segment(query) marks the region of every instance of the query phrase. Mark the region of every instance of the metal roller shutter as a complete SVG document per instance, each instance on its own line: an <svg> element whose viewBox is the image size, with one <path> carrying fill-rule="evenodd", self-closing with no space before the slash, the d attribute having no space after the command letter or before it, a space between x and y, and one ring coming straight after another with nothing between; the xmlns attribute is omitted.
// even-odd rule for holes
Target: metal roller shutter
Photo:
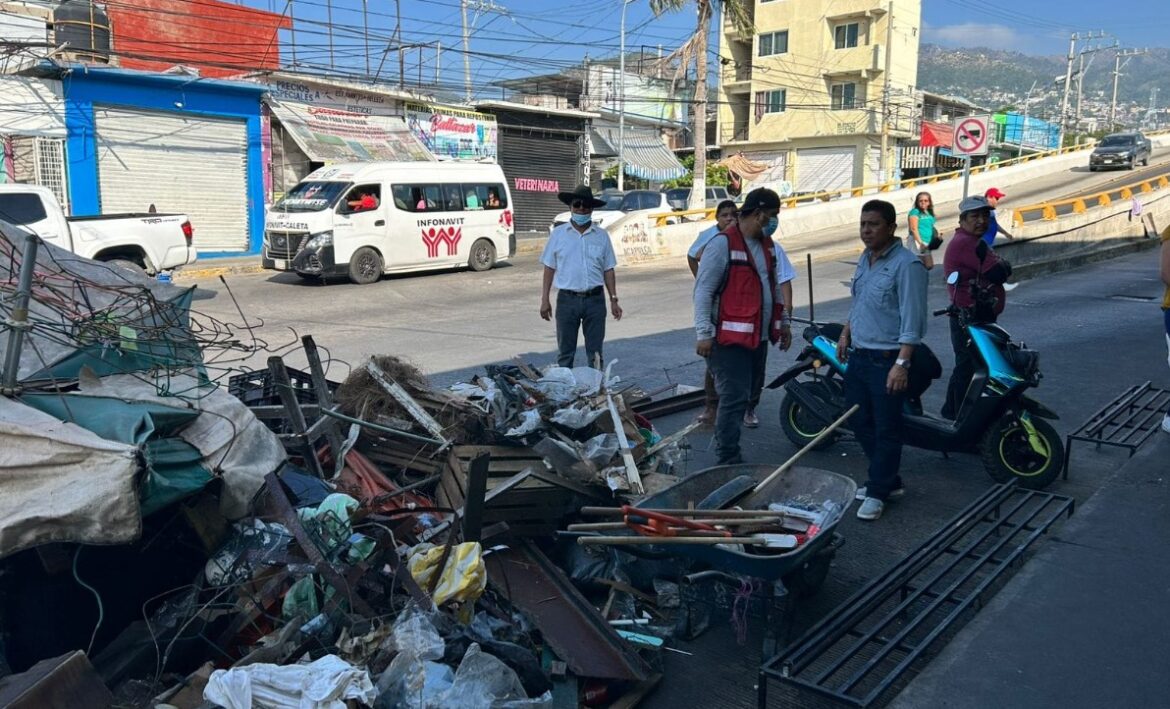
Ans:
<svg viewBox="0 0 1170 709"><path fill-rule="evenodd" d="M508 179L514 205L515 228L517 232L547 232L554 216L568 208L558 199L556 191L571 191L579 181L580 161L577 135L560 133L522 132L505 129L500 132L499 163ZM545 191L518 188L517 180L537 180ZM552 182L558 183L558 190L551 191Z"/></svg>
<svg viewBox="0 0 1170 709"><path fill-rule="evenodd" d="M842 147L797 149L796 191L808 193L823 192L852 188L855 149L851 146Z"/></svg>
<svg viewBox="0 0 1170 709"><path fill-rule="evenodd" d="M247 181L247 134L245 121L122 109L95 107L101 207L104 213L143 212L153 203L161 213L186 213L195 228L194 244L202 251L246 251L249 244L249 223Z"/></svg>

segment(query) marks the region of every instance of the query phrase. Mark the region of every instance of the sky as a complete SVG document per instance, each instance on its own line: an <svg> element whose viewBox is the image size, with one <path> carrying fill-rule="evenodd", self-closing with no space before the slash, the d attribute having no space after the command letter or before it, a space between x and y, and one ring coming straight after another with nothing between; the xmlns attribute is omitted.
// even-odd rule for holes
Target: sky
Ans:
<svg viewBox="0 0 1170 709"><path fill-rule="evenodd" d="M1115 10L1099 0L1030 0L1014 3L1009 0L983 0L973 3L962 0L923 0L922 41L954 47L984 46L988 48L1019 51L1028 54L1066 54L1071 33L1105 32L1109 35L1104 41L1111 45L1115 39L1123 48L1165 47L1170 41L1164 29L1170 24L1170 4L1164 0L1132 0Z"/></svg>
<svg viewBox="0 0 1170 709"><path fill-rule="evenodd" d="M382 56L396 25L396 7L401 8L402 42L408 46L403 65L407 83L434 81L437 69L441 86L460 94L464 79L459 0L290 0L296 23L297 61L304 67L323 70L330 66L359 75L378 73L381 78L397 78L399 67L395 50ZM556 72L589 58L615 56L618 52L622 0L470 0L471 74L477 98L499 98L503 93L490 84L502 78ZM1170 26L1170 3L1165 0L1138 0L1123 12L1102 12L1100 0L978 0L922 0L922 42L954 47L977 46L1059 56L1067 51L1070 32L1106 32L1124 48L1168 45L1163 28ZM627 0L626 49L655 55L661 45L666 53L678 46L693 29L695 16L692 3L685 10L655 18L647 0ZM245 4L278 12L289 12L289 0L241 0ZM282 39L284 61L292 59L288 32ZM332 53L325 21L331 12L334 26ZM367 52L364 26L368 23L370 42Z"/></svg>

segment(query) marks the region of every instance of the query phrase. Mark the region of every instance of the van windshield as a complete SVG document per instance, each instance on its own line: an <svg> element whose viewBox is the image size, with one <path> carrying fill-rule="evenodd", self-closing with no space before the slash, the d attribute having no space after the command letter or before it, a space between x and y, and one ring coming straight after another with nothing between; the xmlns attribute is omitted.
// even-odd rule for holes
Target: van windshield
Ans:
<svg viewBox="0 0 1170 709"><path fill-rule="evenodd" d="M291 212L313 212L325 210L333 206L341 195L350 187L351 183L341 182L320 182L312 181L299 183L291 190L273 207L274 211Z"/></svg>

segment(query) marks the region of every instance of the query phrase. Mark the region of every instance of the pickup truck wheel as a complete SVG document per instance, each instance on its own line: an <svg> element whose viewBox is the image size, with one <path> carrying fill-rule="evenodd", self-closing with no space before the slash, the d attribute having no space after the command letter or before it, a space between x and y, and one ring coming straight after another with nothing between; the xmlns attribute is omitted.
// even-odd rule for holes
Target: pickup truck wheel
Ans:
<svg viewBox="0 0 1170 709"><path fill-rule="evenodd" d="M126 259L112 259L104 262L111 266L135 273L135 274L143 276L147 275L145 269L137 262Z"/></svg>
<svg viewBox="0 0 1170 709"><path fill-rule="evenodd" d="M496 253L494 245L489 241L485 239L479 239L472 246L469 258L469 267L474 271L480 272L489 270L494 266L496 258Z"/></svg>
<svg viewBox="0 0 1170 709"><path fill-rule="evenodd" d="M379 280L383 271L383 260L376 250L370 247L362 247L355 252L351 258L349 266L349 278L355 283L361 285L371 284Z"/></svg>

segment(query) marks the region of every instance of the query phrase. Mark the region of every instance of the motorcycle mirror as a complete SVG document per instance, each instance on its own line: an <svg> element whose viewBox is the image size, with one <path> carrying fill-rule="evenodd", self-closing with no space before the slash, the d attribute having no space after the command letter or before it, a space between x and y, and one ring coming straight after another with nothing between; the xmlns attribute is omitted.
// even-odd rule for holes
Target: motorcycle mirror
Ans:
<svg viewBox="0 0 1170 709"><path fill-rule="evenodd" d="M959 273L956 271L950 273L947 278L947 284L952 286L957 284L959 280Z"/></svg>

